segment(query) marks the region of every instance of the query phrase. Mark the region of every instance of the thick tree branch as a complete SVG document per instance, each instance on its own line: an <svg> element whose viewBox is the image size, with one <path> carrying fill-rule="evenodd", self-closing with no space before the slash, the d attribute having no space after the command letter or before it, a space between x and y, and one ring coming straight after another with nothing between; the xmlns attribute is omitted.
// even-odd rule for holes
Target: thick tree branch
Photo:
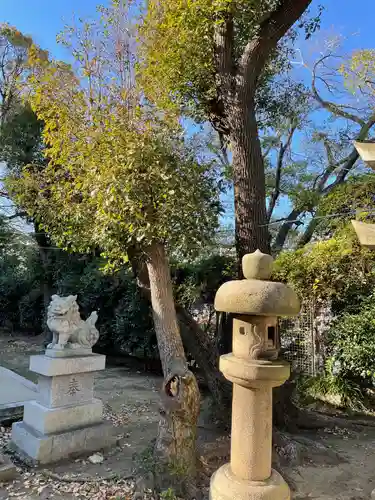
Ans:
<svg viewBox="0 0 375 500"><path fill-rule="evenodd" d="M323 172L315 179L314 186L314 190L321 193L324 188L326 183L331 175L337 167L344 163L349 159L350 155L344 160L340 160L339 162L335 162L333 153L328 139L325 134L322 140L326 151L327 161L327 166Z"/></svg>
<svg viewBox="0 0 375 500"><path fill-rule="evenodd" d="M27 217L27 212L23 211L21 212L16 212L16 213L12 215L7 217L7 220L12 220L19 217Z"/></svg>
<svg viewBox="0 0 375 500"><path fill-rule="evenodd" d="M334 182L322 189L322 194L327 194L333 190L337 186L343 183L349 173L353 168L355 164L359 157L357 150L353 146L353 148L346 161L338 173ZM355 141L362 141L366 139L371 129L375 124L375 115L372 115L368 121L362 125L361 129L357 135Z"/></svg>
<svg viewBox="0 0 375 500"><path fill-rule="evenodd" d="M313 235L318 224L319 220L315 218L313 218L309 223L306 228L305 230L300 237L297 244L297 247L300 248L304 246L311 241Z"/></svg>
<svg viewBox="0 0 375 500"><path fill-rule="evenodd" d="M248 87L254 87L265 63L278 42L301 16L311 3L312 0L282 0L274 11L264 19L261 22L257 36L253 37L247 44L242 55L239 66L239 72L243 76Z"/></svg>
<svg viewBox="0 0 375 500"><path fill-rule="evenodd" d="M325 196L332 192L335 188L345 182L347 176L353 168L359 157L357 150L354 147L353 149L346 159L342 167L338 173L334 182L325 187L326 182L336 166L333 164L327 168L321 180L317 186L317 190L321 193L322 196ZM313 235L318 224L319 220L314 217L309 223L305 230L299 239L297 246L302 247L311 241ZM364 123L358 134L356 139L360 141L366 139L369 132L375 123L375 115L373 115L368 122Z"/></svg>
<svg viewBox="0 0 375 500"><path fill-rule="evenodd" d="M234 73L235 73L233 52L234 42L234 30L233 15L229 12L224 22L218 22L215 27L214 38L214 50L216 70L216 80L217 96L208 103L209 114L209 118L212 124L219 134L223 143L223 136L227 136L229 132L228 124L226 122L226 104L232 94L234 86Z"/></svg>
<svg viewBox="0 0 375 500"><path fill-rule="evenodd" d="M228 13L224 22L217 23L214 35L214 46L215 60L217 72L217 84L222 94L228 95L232 90L234 71L233 55L234 37L234 30L233 17L231 13Z"/></svg>

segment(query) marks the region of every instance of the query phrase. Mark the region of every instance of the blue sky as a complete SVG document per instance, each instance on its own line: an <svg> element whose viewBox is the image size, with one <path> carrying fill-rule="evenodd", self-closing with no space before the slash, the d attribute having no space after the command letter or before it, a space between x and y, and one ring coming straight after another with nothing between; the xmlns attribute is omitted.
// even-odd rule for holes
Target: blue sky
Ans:
<svg viewBox="0 0 375 500"><path fill-rule="evenodd" d="M33 36L36 42L42 47L51 51L56 58L64 55L63 51L56 45L55 36L62 28L65 22L70 21L73 12L83 17L95 12L96 0L0 0L0 22L8 22L24 32ZM334 25L334 31L348 34L358 32L360 34L348 43L348 48L362 48L374 45L373 26L375 11L375 4L373 0L362 0L358 3L351 0L314 0L312 6L323 4L326 9L323 16L323 31L330 31Z"/></svg>
<svg viewBox="0 0 375 500"><path fill-rule="evenodd" d="M0 0L0 22L8 22L27 34L31 35L38 45L48 50L57 58L67 58L64 49L56 43L56 35L66 23L70 23L73 13L81 17L85 17L95 14L95 8L98 2L93 0ZM320 37L341 34L348 36L345 46L346 51L360 48L375 47L373 31L373 21L375 17L375 0L362 0L358 3L350 0L313 0L313 11L320 3L325 6ZM280 203L277 216L282 216L288 209L288 204L285 200ZM300 47L304 50L304 42ZM356 33L356 36L349 36Z"/></svg>

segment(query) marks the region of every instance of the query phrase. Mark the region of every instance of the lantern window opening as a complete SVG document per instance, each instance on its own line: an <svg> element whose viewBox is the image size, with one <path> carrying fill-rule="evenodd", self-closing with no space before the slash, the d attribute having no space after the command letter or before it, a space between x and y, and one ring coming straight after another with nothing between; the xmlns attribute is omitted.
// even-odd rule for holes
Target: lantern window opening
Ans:
<svg viewBox="0 0 375 500"><path fill-rule="evenodd" d="M267 339L267 343L269 348L272 348L276 346L276 327L274 326L268 326L267 329L267 335L268 333Z"/></svg>

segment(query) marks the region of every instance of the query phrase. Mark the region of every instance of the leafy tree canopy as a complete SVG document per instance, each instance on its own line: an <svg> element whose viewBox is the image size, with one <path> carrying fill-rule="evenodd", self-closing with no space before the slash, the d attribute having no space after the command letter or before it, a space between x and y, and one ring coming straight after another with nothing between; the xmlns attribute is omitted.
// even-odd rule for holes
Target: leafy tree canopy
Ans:
<svg viewBox="0 0 375 500"><path fill-rule="evenodd" d="M342 64L339 71L345 76L348 88L355 94L369 98L369 97L373 99L375 95L375 49L363 49L354 51L350 59Z"/></svg>
<svg viewBox="0 0 375 500"><path fill-rule="evenodd" d="M351 219L359 218L363 220L373 221L375 216L374 210L375 188L375 174L371 174L357 175L349 178L346 183L339 185L327 196L322 198L317 208L317 215L325 217L319 221L317 229L317 234L327 236L342 228L349 223Z"/></svg>
<svg viewBox="0 0 375 500"><path fill-rule="evenodd" d="M176 0L161 3L156 0L150 0L140 28L140 67L143 85L147 96L165 108L183 105L184 110L198 119L210 119L213 103L218 99L217 88L220 83L215 62L217 41L215 38L217 30L229 17L233 19L233 47L231 47L233 70L240 65L245 47L251 38L257 34L260 26L272 12L278 8L279 0L215 0L205 0L181 2ZM288 41L295 39L295 32L290 32L288 37L281 42L271 61L263 71L262 81L269 84L261 86L258 92L258 108L264 116L266 108L275 115L275 111L283 104L288 105L290 93L284 93L286 83L281 80L270 83L270 77L279 74L289 67L288 56L293 52ZM305 23L301 22L308 37L318 27L319 15ZM276 99L278 93L283 95L288 99Z"/></svg>
<svg viewBox="0 0 375 500"><path fill-rule="evenodd" d="M120 263L127 259L126 248L134 245L145 248L153 242L168 243L171 248L187 252L193 251L207 240L216 226L220 208L215 180L216 170L210 162L200 161L196 149L184 137L182 128L178 123L165 119L161 113L144 103L132 80L133 57L130 52L131 40L119 29L126 13L114 3L110 8L100 10L100 20L81 24L77 33L68 28L61 38L70 49L75 60L75 71L65 63L44 60L35 50L28 59L34 70L28 81L32 89L30 100L33 109L44 124L43 136L48 167L41 172L30 167L21 180L14 179L9 184L10 190L21 205L26 207L30 215L35 216L58 244L83 252L93 248L101 248L106 256Z"/></svg>

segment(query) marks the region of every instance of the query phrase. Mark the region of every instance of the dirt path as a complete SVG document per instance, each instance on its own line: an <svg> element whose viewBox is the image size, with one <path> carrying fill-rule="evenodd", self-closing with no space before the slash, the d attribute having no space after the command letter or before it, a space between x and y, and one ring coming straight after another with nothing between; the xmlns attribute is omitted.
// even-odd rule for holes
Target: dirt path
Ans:
<svg viewBox="0 0 375 500"><path fill-rule="evenodd" d="M96 377L96 396L102 399L105 404L105 415L118 429L118 447L104 454L102 463L93 466L86 458L68 461L47 469L60 475L78 475L82 478L101 478L111 476L111 480L94 483L61 482L44 476L40 469L19 468L19 476L17 480L0 488L0 500L15 498L27 500L61 498L67 499L120 500L131 499L136 486L132 478L120 479L132 475L134 468L134 454L144 451L155 437L158 419L158 389L161 381L160 377L132 371L126 366L108 368ZM326 432L315 436L317 446L323 445L337 454L336 460L326 460L324 452L318 459L315 453L313 462L309 462L309 455L303 466L283 468L282 472L294 486L293 500L356 500L369 499L371 492L375 487L375 428L366 427L360 432L338 431L334 433ZM200 431L200 442L202 469L206 471L202 476L202 488L206 494L210 474L227 459L229 440L212 427L207 427L204 411ZM15 339L14 343L0 337L0 364L35 381L33 375L28 372L28 355L40 351L40 339ZM0 428L1 445L9 441L9 429ZM144 492L144 498L152 498L151 493ZM207 401L203 401L203 407L207 407ZM113 479L113 474L118 474L117 478Z"/></svg>
<svg viewBox="0 0 375 500"><path fill-rule="evenodd" d="M300 500L314 499L329 500L352 500L369 499L372 491L375 487L375 430L366 430L368 431L348 433L343 436L333 436L326 433L320 437L323 444L339 454L338 465L329 465L324 463L301 466L286 472L293 478L297 490L293 498Z"/></svg>

